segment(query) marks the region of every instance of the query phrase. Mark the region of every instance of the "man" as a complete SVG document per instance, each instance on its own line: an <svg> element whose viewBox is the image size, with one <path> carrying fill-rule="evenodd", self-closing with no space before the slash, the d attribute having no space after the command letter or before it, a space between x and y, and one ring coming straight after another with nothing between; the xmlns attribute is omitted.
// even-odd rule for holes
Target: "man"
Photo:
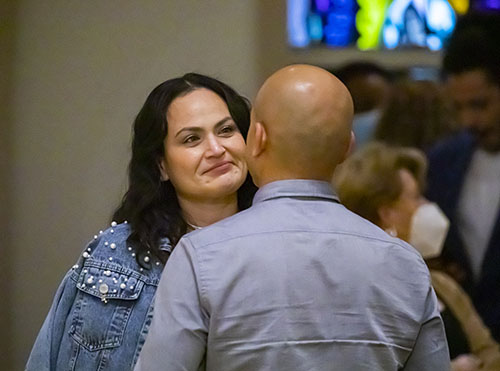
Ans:
<svg viewBox="0 0 500 371"><path fill-rule="evenodd" d="M419 254L410 246L386 233L343 207L329 184L335 168L347 155L351 142L352 100L345 86L335 77L321 68L304 65L294 65L279 70L264 83L256 98L248 137L247 162L256 183L260 188L251 208L221 222L185 236L174 249L158 288L152 326L135 370L274 370L447 370L449 366L448 350L434 292L430 286L429 273Z"/></svg>
<svg viewBox="0 0 500 371"><path fill-rule="evenodd" d="M445 54L443 66L447 76L448 93L455 106L457 117L465 130L434 147L429 153L428 198L438 203L451 221L451 226L445 246L444 258L461 268L462 283L469 292L476 308L495 338L500 342L500 150L500 45L497 40L500 21L499 17L474 17L464 19L458 25Z"/></svg>

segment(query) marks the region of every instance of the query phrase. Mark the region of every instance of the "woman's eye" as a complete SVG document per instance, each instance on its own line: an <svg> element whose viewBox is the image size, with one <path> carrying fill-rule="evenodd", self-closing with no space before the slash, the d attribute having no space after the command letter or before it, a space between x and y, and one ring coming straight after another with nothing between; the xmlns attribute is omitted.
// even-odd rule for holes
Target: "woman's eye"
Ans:
<svg viewBox="0 0 500 371"><path fill-rule="evenodd" d="M220 134L231 134L235 132L236 128L234 125L224 125L219 131Z"/></svg>
<svg viewBox="0 0 500 371"><path fill-rule="evenodd" d="M184 144L190 144L196 142L199 138L198 136L194 135L190 135L186 137L185 137L183 141Z"/></svg>

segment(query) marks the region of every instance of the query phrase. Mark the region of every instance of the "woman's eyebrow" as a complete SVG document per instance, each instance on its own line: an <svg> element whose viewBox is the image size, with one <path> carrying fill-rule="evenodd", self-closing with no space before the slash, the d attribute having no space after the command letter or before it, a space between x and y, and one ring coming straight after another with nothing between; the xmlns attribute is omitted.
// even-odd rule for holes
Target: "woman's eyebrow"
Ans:
<svg viewBox="0 0 500 371"><path fill-rule="evenodd" d="M185 127L179 130L175 135L175 137L178 137L182 132L186 131L195 132L199 132L203 130L201 127L198 127L194 126L192 127ZM214 127L217 129L218 128L227 122L227 121L232 120L232 117L231 116L227 116L216 123Z"/></svg>
<svg viewBox="0 0 500 371"><path fill-rule="evenodd" d="M175 137L177 137L182 133L185 131L195 132L199 132L203 130L199 127L185 127L181 129L175 134Z"/></svg>
<svg viewBox="0 0 500 371"><path fill-rule="evenodd" d="M218 128L224 124L228 121L232 120L232 117L230 116L228 116L224 118L215 124L215 128L217 129Z"/></svg>

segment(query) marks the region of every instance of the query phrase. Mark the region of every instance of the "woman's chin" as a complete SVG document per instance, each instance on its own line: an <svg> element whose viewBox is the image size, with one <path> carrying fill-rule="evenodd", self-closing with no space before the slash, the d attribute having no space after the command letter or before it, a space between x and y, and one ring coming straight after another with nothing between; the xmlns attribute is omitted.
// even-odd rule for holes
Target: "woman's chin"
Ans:
<svg viewBox="0 0 500 371"><path fill-rule="evenodd" d="M232 176L232 177L221 176L213 181L211 187L212 189L210 193L214 195L214 196L219 195L213 198L220 198L229 197L236 194L238 190L244 182L246 177L240 177L242 176L236 177Z"/></svg>

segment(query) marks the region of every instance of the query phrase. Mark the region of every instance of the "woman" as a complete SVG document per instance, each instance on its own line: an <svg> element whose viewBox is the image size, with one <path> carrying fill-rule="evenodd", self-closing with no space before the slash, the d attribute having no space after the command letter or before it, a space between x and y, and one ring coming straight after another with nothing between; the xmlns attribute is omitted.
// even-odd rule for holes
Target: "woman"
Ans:
<svg viewBox="0 0 500 371"><path fill-rule="evenodd" d="M245 142L250 120L248 101L228 86L217 80L201 75L191 73L182 77L169 80L156 87L150 94L135 120L131 160L129 166L129 188L114 215L111 227L95 236L83 252L77 263L66 275L57 292L49 313L38 336L27 364L27 370L132 370L147 333L153 310L152 300L163 269L173 247L186 232L214 223L249 206L256 189L249 176L244 158Z"/></svg>
<svg viewBox="0 0 500 371"><path fill-rule="evenodd" d="M448 226L448 220L438 208L423 198L421 190L426 168L425 158L419 150L407 148L391 148L379 143L373 143L358 151L339 167L335 175L334 182L342 202L349 209L381 227L391 235L396 236L410 243L421 253L428 264L432 263L432 259L439 257ZM500 370L500 352L498 344L493 340L488 329L484 325L473 307L469 298L454 280L443 272L431 269L431 279L442 309L441 313L445 326L452 363L452 370Z"/></svg>

